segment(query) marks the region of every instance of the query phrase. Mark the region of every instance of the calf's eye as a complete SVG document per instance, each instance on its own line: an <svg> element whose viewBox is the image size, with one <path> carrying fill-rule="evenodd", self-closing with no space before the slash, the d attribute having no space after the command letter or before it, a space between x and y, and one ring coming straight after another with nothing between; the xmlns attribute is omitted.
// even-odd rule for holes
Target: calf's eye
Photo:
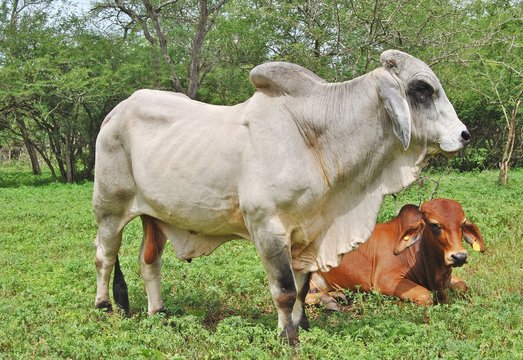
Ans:
<svg viewBox="0 0 523 360"><path fill-rule="evenodd" d="M434 235L437 236L441 233L441 226L439 224L435 223L430 223L429 226Z"/></svg>

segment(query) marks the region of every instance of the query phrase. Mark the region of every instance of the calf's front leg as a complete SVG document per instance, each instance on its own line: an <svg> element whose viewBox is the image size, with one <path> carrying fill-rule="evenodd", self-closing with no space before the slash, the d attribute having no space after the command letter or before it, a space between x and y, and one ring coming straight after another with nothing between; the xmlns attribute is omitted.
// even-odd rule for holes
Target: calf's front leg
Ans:
<svg viewBox="0 0 523 360"><path fill-rule="evenodd" d="M411 301L419 305L433 305L434 302L430 291L424 287L415 283L410 280L406 279L401 279L396 285L392 291L382 291L385 295L389 295L398 297L404 300Z"/></svg>
<svg viewBox="0 0 523 360"><path fill-rule="evenodd" d="M464 281L454 276L452 276L449 285L449 287L456 290L465 292L466 291L468 290L468 287Z"/></svg>

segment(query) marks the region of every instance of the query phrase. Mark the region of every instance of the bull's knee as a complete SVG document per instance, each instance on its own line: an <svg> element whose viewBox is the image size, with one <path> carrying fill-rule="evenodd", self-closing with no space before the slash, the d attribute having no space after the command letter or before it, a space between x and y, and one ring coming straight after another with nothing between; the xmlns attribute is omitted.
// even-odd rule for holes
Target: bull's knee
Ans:
<svg viewBox="0 0 523 360"><path fill-rule="evenodd" d="M272 296L279 314L279 326L282 330L280 337L286 338L290 345L292 346L296 345L298 340L297 327L292 320L292 311L297 299L297 292L293 284L292 288L281 287L276 290L277 294Z"/></svg>
<svg viewBox="0 0 523 360"><path fill-rule="evenodd" d="M277 307L285 311L291 312L297 299L298 293L295 285L294 276L290 267L284 267L279 270L279 275L276 279L273 290L273 297Z"/></svg>
<svg viewBox="0 0 523 360"><path fill-rule="evenodd" d="M419 305L428 306L433 305L434 302L431 293L427 292L428 293L422 293L418 294L412 299L411 300L415 303Z"/></svg>
<svg viewBox="0 0 523 360"><path fill-rule="evenodd" d="M297 297L297 293L294 289L294 291L288 291L282 292L274 298L276 304L279 308L284 309L291 311L296 301Z"/></svg>
<svg viewBox="0 0 523 360"><path fill-rule="evenodd" d="M282 331L280 336L287 339L287 340L291 346L295 346L298 342L297 325L292 322L292 312L297 300L298 294L292 277L292 283L287 279L281 283L280 279L280 287L278 290L278 295L274 296L274 301L279 313L283 313L283 317L287 320L282 324Z"/></svg>

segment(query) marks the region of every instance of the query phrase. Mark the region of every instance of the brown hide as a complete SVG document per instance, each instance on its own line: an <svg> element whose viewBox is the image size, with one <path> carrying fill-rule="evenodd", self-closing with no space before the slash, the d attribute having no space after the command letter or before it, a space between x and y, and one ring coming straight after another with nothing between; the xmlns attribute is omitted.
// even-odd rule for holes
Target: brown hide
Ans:
<svg viewBox="0 0 523 360"><path fill-rule="evenodd" d="M466 287L464 282L451 276L453 266L462 266L466 261L467 253L462 245L462 238L479 250L483 252L485 248L482 237L477 226L466 220L465 215L459 203L448 199L435 199L425 203L419 208L414 205L407 205L402 208L398 216L388 222L377 225L369 240L356 250L344 255L340 266L325 273L315 273L312 279L311 288L317 287L321 290L327 291L337 288L365 291L377 290L383 294L397 297L424 305L429 305L433 303L431 292L436 292L438 301L443 303L446 299L445 290L449 285L465 291Z"/></svg>

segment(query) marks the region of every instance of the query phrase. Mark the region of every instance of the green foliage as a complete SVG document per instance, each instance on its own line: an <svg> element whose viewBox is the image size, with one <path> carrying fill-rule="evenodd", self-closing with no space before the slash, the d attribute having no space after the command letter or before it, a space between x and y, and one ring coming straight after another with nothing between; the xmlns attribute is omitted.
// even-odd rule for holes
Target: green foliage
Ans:
<svg viewBox="0 0 523 360"><path fill-rule="evenodd" d="M520 103L523 97L523 40L522 31L523 7L521 2L491 1L476 1L464 6L464 15L469 19L463 22L463 28L457 38L457 44L470 44L456 50L452 58L443 67L438 68L447 79L449 96L455 105L462 120L468 125L473 137L473 148L482 150L485 156L481 160L480 168L496 168L504 156L510 127L519 133L523 124L523 118ZM521 155L523 151L523 144L518 136L513 146L513 157L510 162L513 166L521 162ZM473 161L472 167L463 167L466 171L477 166Z"/></svg>
<svg viewBox="0 0 523 360"><path fill-rule="evenodd" d="M36 0L28 2L1 1L0 12L0 135L3 144L31 142L53 173L69 182L92 178L94 162L94 142L104 116L120 101L139 88L186 89L191 84L199 90L195 96L200 100L216 104L235 104L246 100L254 90L248 79L249 71L258 64L272 60L290 61L303 65L329 81L343 81L360 75L377 67L380 53L385 49L396 48L423 59L435 69L459 115L470 130L473 141L468 151L451 163L459 170L495 169L504 156L508 135L508 120L514 111L513 127L518 135L522 126L520 102L523 96L522 61L522 5L520 1L405 1L368 0L347 2L316 0L303 1L245 0L229 1L217 8L221 1L206 1L208 15L201 47L193 42L203 14L196 0L151 1L159 18L160 32L165 38L165 49L160 44L161 38L142 0L126 0L117 2L138 17L131 20L113 1L94 1L92 15L69 15L58 12L57 0ZM523 143L519 135L515 137L510 166L518 166L523 158ZM25 125L30 135L24 137L22 129ZM144 26L149 32L150 38L145 35Z"/></svg>
<svg viewBox="0 0 523 360"><path fill-rule="evenodd" d="M469 264L453 271L471 287L467 294L451 293L448 304L425 308L377 294L346 293L350 300L339 313L330 314L321 307L307 307L312 327L310 332L300 332L300 345L293 351L278 338L276 329L277 319L262 266L251 243L238 240L225 244L208 257L196 258L190 263L178 261L171 248L166 249L164 257L162 291L169 316L147 316L145 296L137 259L141 238L141 223L135 220L126 228L120 258L129 287L132 316L128 319L96 310L93 306L96 286L93 241L97 229L91 210L92 183L76 185L51 182L41 183L19 164L0 170L0 359L50 358L90 359L97 358L126 359L335 359L417 359L421 358L470 359L517 359L523 352L523 328L521 270L523 227L523 170L515 169L507 189L496 185L497 174L491 171L465 173L433 172L424 174L424 186L415 185L399 194L396 205L393 197L386 197L379 219L385 221L394 215L399 207L406 203L418 204L432 196L453 198L461 202L469 219L477 224L485 237L488 252L481 254L471 251Z"/></svg>
<svg viewBox="0 0 523 360"><path fill-rule="evenodd" d="M112 35L100 35L92 31L85 23L85 19L74 17L56 19L50 25L49 15L41 11L32 13L22 7L18 16L10 19L3 36L0 51L0 84L0 108L2 112L0 130L6 129L14 136L26 140L18 125L23 121L29 129L28 141L32 143L54 173L56 167L59 175L63 180L70 182L91 178L94 165L94 143L101 123L110 109L138 88L147 86L145 79L150 76L148 68L144 66L144 50L141 46L143 40L131 36L125 39Z"/></svg>
<svg viewBox="0 0 523 360"><path fill-rule="evenodd" d="M25 162L18 161L16 162L6 163L1 166L0 175L0 188L4 188L26 186L36 186L43 185L55 182L50 172L48 170L39 176L34 176Z"/></svg>

